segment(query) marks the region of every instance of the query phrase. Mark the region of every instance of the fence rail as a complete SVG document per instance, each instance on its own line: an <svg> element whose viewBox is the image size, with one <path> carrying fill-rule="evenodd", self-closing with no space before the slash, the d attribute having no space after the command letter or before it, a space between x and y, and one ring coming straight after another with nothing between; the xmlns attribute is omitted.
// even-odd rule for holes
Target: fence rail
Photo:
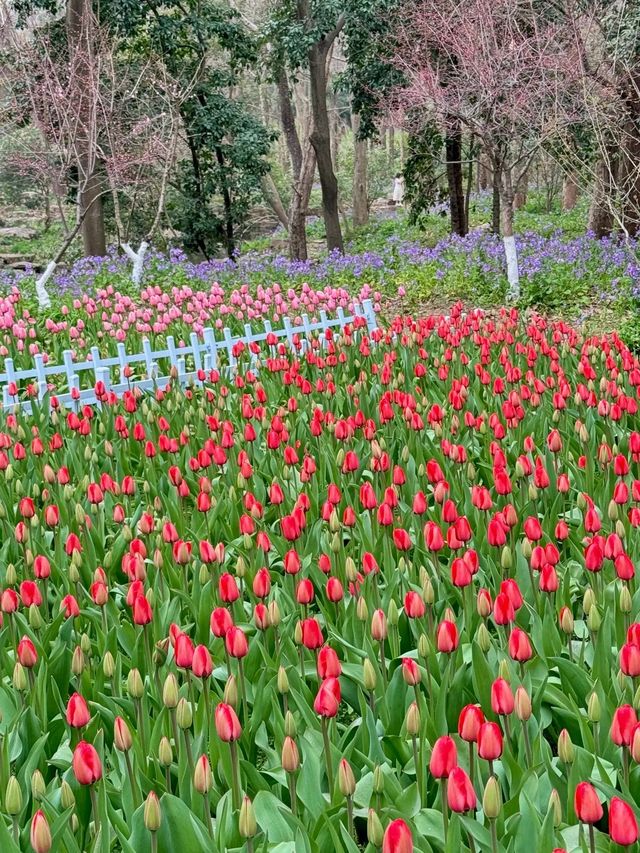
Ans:
<svg viewBox="0 0 640 853"><path fill-rule="evenodd" d="M31 400L17 403L12 392L13 388L35 383L37 392L35 398L41 402L47 393L55 394L60 405L76 407L81 404L96 404L95 384L102 382L106 390L119 394L134 387L147 391L170 382L169 372L160 376L159 362L168 364L169 370L176 368L180 384L186 384L197 379L199 371L218 369L224 359L224 367L234 369L238 363L232 351L237 343L262 343L272 334L278 339L286 338L288 345L293 346L294 336L302 336L303 348L313 333L342 327L362 317L370 334L378 326L372 300L365 300L361 303L353 303L353 314L347 315L342 308L338 308L335 317L329 318L324 310L319 312L320 320L312 323L307 314L302 314L302 324L293 326L288 317L284 317L282 327L273 329L270 321L264 320L262 331L254 332L249 324L244 325L244 334L234 336L228 326L223 329L223 340L217 339L213 327L204 328L201 338L194 332L190 334L190 345L177 346L173 336L167 336L165 349L153 350L149 338L143 338L141 352L127 353L124 343L118 343L116 356L105 358L100 355L98 347L92 347L90 351L91 359L75 362L71 350L63 351L63 364L46 364L41 354L34 355L34 367L25 369L15 369L13 359L5 358L4 373L0 374L3 408L11 408L18 404L27 412L31 411ZM130 380L126 375L127 367L143 364L144 379ZM81 379L91 375L93 380L89 387L83 387ZM112 383L114 369L118 375L118 382ZM187 369L188 364L194 365L192 370Z"/></svg>

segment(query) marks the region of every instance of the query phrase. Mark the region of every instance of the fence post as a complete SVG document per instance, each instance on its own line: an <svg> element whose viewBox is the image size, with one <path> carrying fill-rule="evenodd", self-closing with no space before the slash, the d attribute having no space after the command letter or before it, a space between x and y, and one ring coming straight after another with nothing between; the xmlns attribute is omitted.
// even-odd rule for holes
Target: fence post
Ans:
<svg viewBox="0 0 640 853"><path fill-rule="evenodd" d="M249 349L251 367L255 366L258 359L258 356L251 351L250 346L254 341L254 333L250 324L246 323L244 326L244 337L246 344Z"/></svg>
<svg viewBox="0 0 640 853"><path fill-rule="evenodd" d="M157 378L157 366L153 360L153 353L150 341L146 336L142 342L144 358L145 361L147 378L152 380Z"/></svg>
<svg viewBox="0 0 640 853"><path fill-rule="evenodd" d="M101 361L101 357L97 346L93 346L90 351L91 353L91 359L94 366L95 381L94 386L94 393L95 391L95 384L102 382L105 386L105 390L109 390L110 380L110 372L108 368L102 366ZM102 407L101 401L97 400L97 396L95 397L100 408ZM108 376L106 383L105 381L105 374Z"/></svg>
<svg viewBox="0 0 640 853"><path fill-rule="evenodd" d="M166 340L168 349L170 354L170 367L175 367L178 372L178 381L181 386L185 384L185 359L178 356L175 344L175 340L173 335L169 335Z"/></svg>
<svg viewBox="0 0 640 853"><path fill-rule="evenodd" d="M47 383L44 371L44 359L42 354L38 353L34 357L35 370L37 379L38 389L38 399L41 401L47 393Z"/></svg>
<svg viewBox="0 0 640 853"><path fill-rule="evenodd" d="M79 401L73 398L73 390L79 390L79 378L74 369L73 356L71 350L63 350L63 359L67 380L69 396L70 396L71 406L74 411L77 411L79 406Z"/></svg>
<svg viewBox="0 0 640 853"><path fill-rule="evenodd" d="M14 363L12 358L5 358L5 368L7 383L3 389L3 404L5 408L9 408L17 403L17 400L13 399L9 392L9 384L17 384L15 373Z"/></svg>
<svg viewBox="0 0 640 853"><path fill-rule="evenodd" d="M208 353L205 354L205 370L213 370L217 369L218 361L218 357L217 353L218 345L213 328L211 327L206 327L203 332L205 343L208 349Z"/></svg>
<svg viewBox="0 0 640 853"><path fill-rule="evenodd" d="M128 363L127 360L127 356L126 349L124 343L120 342L117 346L117 354L119 362L120 370L120 383L124 383L127 382L127 378L125 372Z"/></svg>
<svg viewBox="0 0 640 853"><path fill-rule="evenodd" d="M290 349L295 350L293 343L292 334L291 328L292 329L290 318L286 315L283 319L283 327L286 333L286 336Z"/></svg>
<svg viewBox="0 0 640 853"><path fill-rule="evenodd" d="M365 299L362 304L369 334L375 331L378 327L377 320L372 300L368 299Z"/></svg>
<svg viewBox="0 0 640 853"><path fill-rule="evenodd" d="M197 377L197 372L202 369L202 363L200 355L200 342L196 332L192 332L190 336L191 346L193 351L194 367L196 374L196 383L203 384Z"/></svg>
<svg viewBox="0 0 640 853"><path fill-rule="evenodd" d="M228 361L230 369L234 369L237 365L237 361L233 353L233 348L235 341L232 336L231 331L228 327L224 327L223 333L224 335L225 344L228 354Z"/></svg>

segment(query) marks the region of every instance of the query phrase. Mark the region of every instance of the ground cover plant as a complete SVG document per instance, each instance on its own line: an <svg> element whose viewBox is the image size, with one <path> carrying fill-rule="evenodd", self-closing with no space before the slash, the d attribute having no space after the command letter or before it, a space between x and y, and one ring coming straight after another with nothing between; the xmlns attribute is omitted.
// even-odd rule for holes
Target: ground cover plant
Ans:
<svg viewBox="0 0 640 853"><path fill-rule="evenodd" d="M520 319L514 309L492 318L455 309L449 317L401 318L369 335L361 322L311 342L237 349L238 374L201 374L201 384L182 390L174 384L146 396L132 389L118 399L98 386L99 406L63 412L52 393L49 406L3 412L0 433L0 658L0 841L3 851L214 850L328 851L605 851L634 848L638 835L635 806L640 794L640 632L636 575L640 513L639 363L616 335L584 339L567 323Z"/></svg>
<svg viewBox="0 0 640 853"><path fill-rule="evenodd" d="M473 307L494 307L503 304L508 286L501 239L480 228L463 237L441 235L437 217L431 216L429 230L423 235L403 218L378 221L375 228L358 232L344 254L333 253L305 261L294 261L259 245L236 258L194 262L181 251L148 252L141 289L132 283L130 259L114 252L102 258L85 258L58 272L50 288L55 303L44 319L36 305L34 276L13 273L0 274L4 294L0 301L0 356L11 356L18 367L28 367L35 352L60 363L63 350L70 349L80 360L97 344L103 355L115 355L117 342L125 342L129 351L140 350L143 336L149 337L155 347L163 347L169 333L179 341L210 326L242 331L245 323L260 324L265 318L278 323L286 315L297 323L304 312L316 319L321 309L333 316L339 307L349 311L354 300L373 299L377 310L391 302L391 310L423 314L464 299ZM638 345L638 301L640 274L635 240L625 243L616 238L594 239L593 235L572 233L569 216L545 216L522 211L521 221L533 229L516 236L523 290L518 305L599 329L617 326L631 345Z"/></svg>

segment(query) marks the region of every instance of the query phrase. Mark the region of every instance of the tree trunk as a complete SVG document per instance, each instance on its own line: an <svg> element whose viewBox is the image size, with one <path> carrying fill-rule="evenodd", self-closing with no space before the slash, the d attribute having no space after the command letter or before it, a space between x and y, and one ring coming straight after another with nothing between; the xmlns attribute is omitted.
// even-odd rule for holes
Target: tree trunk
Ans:
<svg viewBox="0 0 640 853"><path fill-rule="evenodd" d="M484 157L480 154L478 158L478 190L485 191L488 189L489 183L489 176Z"/></svg>
<svg viewBox="0 0 640 853"><path fill-rule="evenodd" d="M595 181L588 221L588 229L599 239L610 234L613 227L613 216L611 206L614 180L611 171L611 160L607 157L600 157L595 166Z"/></svg>
<svg viewBox="0 0 640 853"><path fill-rule="evenodd" d="M233 260L235 259L235 245L234 228L231 197L226 178L225 172L226 166L223 153L220 147L216 145L215 150L216 159L220 168L220 178L222 193L224 210L225 236L225 246L228 257Z"/></svg>
<svg viewBox="0 0 640 853"><path fill-rule="evenodd" d="M292 201L289 216L289 253L292 260L306 260L308 256L306 234L306 219L309 199L314 179L316 162L315 152L310 143L303 155L301 172L293 187Z"/></svg>
<svg viewBox="0 0 640 853"><path fill-rule="evenodd" d="M639 79L631 82L627 103L628 119L625 125L625 129L620 150L620 169L621 173L620 180L623 196L623 208L622 213L624 230L629 237L636 237L640 229L640 98L638 94Z"/></svg>
<svg viewBox="0 0 640 853"><path fill-rule="evenodd" d="M311 46L309 50L310 89L313 118L313 128L309 138L315 151L321 186L323 205L323 213L328 251L337 250L343 253L343 242L338 209L338 186L332 163L331 138L327 104L327 76L326 63L328 48L327 42L320 42Z"/></svg>
<svg viewBox="0 0 640 853"><path fill-rule="evenodd" d="M514 210L518 210L526 206L528 185L528 174L525 172L518 183L514 197Z"/></svg>
<svg viewBox="0 0 640 853"><path fill-rule="evenodd" d="M102 256L106 254L106 242L102 196L103 188L95 151L92 147L90 136L85 129L79 126L76 142L77 152L79 215L82 221L82 234L85 256ZM66 31L70 57L76 58L74 73L75 84L81 89L75 94L80 102L90 100L91 94L82 91L82 87L91 86L93 73L89 70L90 54L92 47L92 13L90 0L69 0L67 8Z"/></svg>
<svg viewBox="0 0 640 853"><path fill-rule="evenodd" d="M573 210L577 202L578 191L578 187L577 185L571 176L565 176L563 183L562 208L563 212L567 212Z"/></svg>
<svg viewBox="0 0 640 853"><path fill-rule="evenodd" d="M395 138L395 128L391 126L388 130L387 141L388 148L387 149L387 158L390 165L393 169L395 166L396 153Z"/></svg>
<svg viewBox="0 0 640 853"><path fill-rule="evenodd" d="M368 158L367 141L358 137L360 126L360 116L354 113L352 117L352 125L354 137L354 167L353 190L353 223L354 227L366 225L369 218L367 181L367 162Z"/></svg>
<svg viewBox="0 0 640 853"><path fill-rule="evenodd" d="M492 217L491 232L496 235L500 235L501 223L501 189L500 191L501 177L500 173L501 165L497 158L492 157L492 169L491 173L492 189Z"/></svg>
<svg viewBox="0 0 640 853"><path fill-rule="evenodd" d="M450 206L451 232L463 236L467 233L465 211L465 201L463 185L462 158L462 134L459 126L454 126L445 137L446 169Z"/></svg>
<svg viewBox="0 0 640 853"><path fill-rule="evenodd" d="M290 158L294 180L298 179L301 171L303 154L296 126L294 113L288 79L284 69L280 69L277 76L277 84L281 123Z"/></svg>
<svg viewBox="0 0 640 853"><path fill-rule="evenodd" d="M503 169L501 176L500 184L501 196L501 216L503 240L507 267L508 289L508 300L518 300L520 293L518 258L513 228L514 214L514 192L512 184L512 178L510 169ZM496 177L494 173L494 182Z"/></svg>
<svg viewBox="0 0 640 853"><path fill-rule="evenodd" d="M276 216L279 222L288 230L288 217L277 188L270 173L267 173L261 177L261 186L263 197Z"/></svg>
<svg viewBox="0 0 640 853"><path fill-rule="evenodd" d="M472 189L474 176L473 167L475 160L476 147L474 140L475 138L473 132L470 137L469 144L468 166L466 188L464 203L465 223L465 229L467 234L469 232L470 212L470 200Z"/></svg>

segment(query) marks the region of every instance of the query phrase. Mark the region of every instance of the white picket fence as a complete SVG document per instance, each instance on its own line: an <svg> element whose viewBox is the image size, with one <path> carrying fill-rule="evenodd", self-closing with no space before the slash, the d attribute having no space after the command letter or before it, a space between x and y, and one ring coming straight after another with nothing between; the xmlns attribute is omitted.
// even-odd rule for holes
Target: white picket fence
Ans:
<svg viewBox="0 0 640 853"><path fill-rule="evenodd" d="M165 349L153 350L149 338L142 339L142 352L130 354L123 343L118 344L117 356L106 358L101 356L97 346L90 348L90 359L74 363L72 351L64 350L62 364L46 364L42 355L34 355L34 367L26 369L15 369L13 359L5 358L4 373L0 374L3 406L7 410L19 405L28 413L32 404L28 400L18 403L8 390L12 384L21 390L28 384L34 384L38 393L33 396L41 403L47 394L55 395L61 406L76 408L80 405L98 403L95 393L95 383L102 382L107 391L112 391L119 395L135 387L145 391L164 386L170 381L170 374L160 375L159 363L177 370L177 379L184 385L198 381L198 372L223 368L233 371L238 365L232 351L237 343L264 342L272 332L278 339L283 338L293 347L295 335L302 337L303 350L308 346L307 342L314 333L322 333L328 329L341 328L360 317L364 318L369 334L378 327L372 300L364 300L362 304L354 303L353 314L347 316L342 308L338 308L335 317L329 318L324 310L319 312L319 321L311 322L307 314L302 314L302 324L294 326L288 317L284 317L282 327L274 330L269 320L264 321L263 330L254 333L250 324L245 324L243 335L233 335L228 327L223 328L223 340L216 339L214 328L205 328L201 337L191 332L189 345L177 347L173 336L167 336ZM145 378L136 380L126 377L126 368L141 364ZM91 374L91 384L80 381ZM112 370L117 373L117 381L113 383ZM193 369L187 370L187 361ZM252 355L253 364L258 359Z"/></svg>

